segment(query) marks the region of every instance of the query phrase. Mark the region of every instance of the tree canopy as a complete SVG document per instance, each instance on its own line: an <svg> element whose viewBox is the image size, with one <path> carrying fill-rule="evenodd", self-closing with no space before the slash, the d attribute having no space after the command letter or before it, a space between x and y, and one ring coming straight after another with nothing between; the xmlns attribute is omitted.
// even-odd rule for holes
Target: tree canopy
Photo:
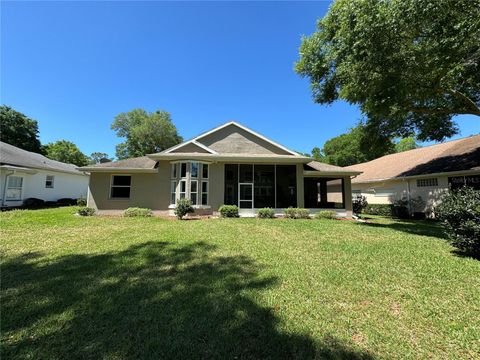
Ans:
<svg viewBox="0 0 480 360"><path fill-rule="evenodd" d="M177 144L181 142L182 138L178 135L177 130L171 119L170 113L160 110L149 113L142 109L135 109L125 113L119 113L110 127L117 132L117 136L125 138L126 141L117 145L116 150L116 154L117 158L122 159L141 156L151 153L159 152Z"/></svg>
<svg viewBox="0 0 480 360"><path fill-rule="evenodd" d="M372 146L368 146L369 142L366 138L368 136L364 124L358 124L356 127L352 128L346 133L333 138L325 142L322 151L315 147L312 151L312 156L320 161L339 166L347 166L372 160L387 154L394 152L395 146L393 142L388 138L383 138L382 141L377 140L378 145ZM315 156L314 152L321 154L321 156Z"/></svg>
<svg viewBox="0 0 480 360"><path fill-rule="evenodd" d="M396 153L410 150L420 147L417 143L414 137L405 137L407 138L400 139L395 145L395 151Z"/></svg>
<svg viewBox="0 0 480 360"><path fill-rule="evenodd" d="M25 115L7 106L3 105L0 108L0 139L4 142L25 150L38 153L41 153L41 144L38 135L39 131L37 121L29 118Z"/></svg>
<svg viewBox="0 0 480 360"><path fill-rule="evenodd" d="M107 162L111 162L113 159L109 157L110 156L106 153L100 152L93 152L90 156L91 162L95 164L103 163Z"/></svg>
<svg viewBox="0 0 480 360"><path fill-rule="evenodd" d="M406 137L415 134L419 140L442 140L455 134L459 130L451 117L460 114L480 115L480 0L337 0L331 7L325 17L317 22L317 31L310 36L303 38L300 50L300 58L296 65L296 72L310 79L314 101L321 104L328 104L339 99L358 105L367 117L367 132L384 136Z"/></svg>
<svg viewBox="0 0 480 360"><path fill-rule="evenodd" d="M60 140L55 142L49 143L43 146L43 150L45 154L45 156L51 159L66 163L73 164L80 166L84 166L90 164L90 159L80 151L80 149L73 143L69 141L65 140Z"/></svg>

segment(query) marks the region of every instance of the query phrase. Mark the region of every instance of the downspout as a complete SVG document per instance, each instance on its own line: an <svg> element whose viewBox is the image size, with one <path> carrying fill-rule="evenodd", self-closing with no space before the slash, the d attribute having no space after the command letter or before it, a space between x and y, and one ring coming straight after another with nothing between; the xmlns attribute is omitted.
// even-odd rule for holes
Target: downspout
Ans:
<svg viewBox="0 0 480 360"><path fill-rule="evenodd" d="M410 191L411 191L410 186L410 184L409 179L402 178L404 179L402 180L407 182L407 196L408 206L409 214L411 215L412 213L410 197L411 196Z"/></svg>
<svg viewBox="0 0 480 360"><path fill-rule="evenodd" d="M5 182L3 191L2 202L2 207L6 206L5 205L6 191L8 181L8 177L14 174L15 172L16 171L12 170L11 171L8 175L6 172L5 178Z"/></svg>

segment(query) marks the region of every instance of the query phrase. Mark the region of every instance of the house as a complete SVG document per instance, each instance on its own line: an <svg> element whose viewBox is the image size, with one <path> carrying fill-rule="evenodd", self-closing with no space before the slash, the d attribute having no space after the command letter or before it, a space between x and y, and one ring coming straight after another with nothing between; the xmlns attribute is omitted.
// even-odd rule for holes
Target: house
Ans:
<svg viewBox="0 0 480 360"><path fill-rule="evenodd" d="M455 189L465 185L470 186L480 191L480 135L476 135L465 138L385 156L368 162L347 167L346 168L363 172L352 180L352 188L353 194L360 194L366 197L369 204L391 204L400 199L410 200L410 212L422 212L432 217L435 206L439 203L442 193L449 189Z"/></svg>
<svg viewBox="0 0 480 360"><path fill-rule="evenodd" d="M358 171L320 163L299 154L235 122L229 122L164 151L146 156L80 168L91 173L88 198L88 205L104 212L121 210L130 207L145 207L167 215L172 214L178 199L187 198L191 200L197 214L215 214L222 204L238 205L241 216L253 216L258 208L270 207L281 213L285 207L306 207L316 211L322 209L333 209L342 217L352 216L351 187L351 176L358 175Z"/></svg>
<svg viewBox="0 0 480 360"><path fill-rule="evenodd" d="M49 159L40 154L27 151L0 141L0 203L1 207L14 207L21 206L24 200L28 198L37 198L46 201L56 201L62 198L75 198L86 197L88 185L88 175L82 172L77 170L75 165L71 164L67 164Z"/></svg>

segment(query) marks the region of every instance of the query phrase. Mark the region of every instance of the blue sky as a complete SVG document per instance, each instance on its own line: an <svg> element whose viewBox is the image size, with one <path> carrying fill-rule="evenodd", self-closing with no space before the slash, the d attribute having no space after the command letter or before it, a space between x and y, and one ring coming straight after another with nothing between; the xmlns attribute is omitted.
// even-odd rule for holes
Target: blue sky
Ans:
<svg viewBox="0 0 480 360"><path fill-rule="evenodd" d="M312 103L308 82L293 72L302 33L308 35L314 31L316 20L324 15L330 2L134 2L1 2L1 102L39 121L41 143L63 139L74 141L86 155L96 150L114 155L115 144L122 142L109 127L116 114L136 108L152 111L159 109L169 111L181 135L188 138L230 120L235 120L295 150L306 152L355 125L361 117L358 108L339 101L329 107ZM462 137L480 132L480 122L473 116L458 117Z"/></svg>

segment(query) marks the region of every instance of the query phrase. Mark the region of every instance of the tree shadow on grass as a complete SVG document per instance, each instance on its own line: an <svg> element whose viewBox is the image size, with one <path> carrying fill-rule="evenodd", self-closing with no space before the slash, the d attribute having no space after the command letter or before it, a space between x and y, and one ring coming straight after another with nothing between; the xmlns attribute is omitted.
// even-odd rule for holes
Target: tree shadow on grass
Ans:
<svg viewBox="0 0 480 360"><path fill-rule="evenodd" d="M384 223L374 222L356 223L362 226L366 226L371 227L392 229L392 230L405 232L411 234L423 236L436 237L442 239L448 239L442 228L440 223L432 220L395 220L394 222Z"/></svg>
<svg viewBox="0 0 480 360"><path fill-rule="evenodd" d="M277 279L260 275L260 266L245 256L226 257L214 255L215 247L201 242L183 245L152 241L131 247L124 251L95 255L70 255L54 259L43 258L39 253L9 259L2 264L2 315L1 332L3 337L2 358L69 359L83 358L88 359L108 358L129 359L292 359L324 358L329 359L372 359L371 355L358 351L327 335L323 342L315 341L307 335L283 333L279 329L279 320L272 309L260 306L254 300L262 291L277 284Z"/></svg>

